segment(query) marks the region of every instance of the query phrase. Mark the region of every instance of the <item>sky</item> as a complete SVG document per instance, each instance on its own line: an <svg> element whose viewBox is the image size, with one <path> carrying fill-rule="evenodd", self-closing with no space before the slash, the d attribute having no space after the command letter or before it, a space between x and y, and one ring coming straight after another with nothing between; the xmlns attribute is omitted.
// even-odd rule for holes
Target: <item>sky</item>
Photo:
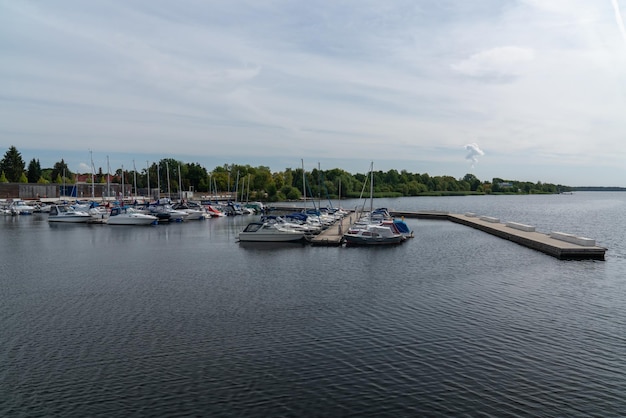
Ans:
<svg viewBox="0 0 626 418"><path fill-rule="evenodd" d="M195 0L25 1L0 0L0 154L15 145L27 165L35 157L44 169L63 159L73 171L90 172L92 159L96 169L142 168L165 157L202 165L209 170L225 164L268 166L273 171L295 168L343 169L352 173L367 173L372 161L376 170L399 170L460 178L469 172L484 181L494 178L579 186L626 186L626 29L626 0L388 0L302 1L280 0Z"/></svg>

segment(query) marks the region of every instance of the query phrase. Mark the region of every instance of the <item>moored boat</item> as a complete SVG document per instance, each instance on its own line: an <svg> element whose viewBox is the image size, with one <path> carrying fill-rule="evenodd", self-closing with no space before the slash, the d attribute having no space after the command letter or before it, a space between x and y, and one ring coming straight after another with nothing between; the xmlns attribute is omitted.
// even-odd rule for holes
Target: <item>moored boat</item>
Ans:
<svg viewBox="0 0 626 418"><path fill-rule="evenodd" d="M305 235L304 232L279 227L277 224L266 222L250 222L243 231L239 233L239 241L256 242L290 242L301 241L305 239Z"/></svg>
<svg viewBox="0 0 626 418"><path fill-rule="evenodd" d="M107 223L110 225L149 225L158 223L158 217L151 215L142 213L130 207L112 207Z"/></svg>
<svg viewBox="0 0 626 418"><path fill-rule="evenodd" d="M385 245L402 243L406 238L400 230L400 227L404 229L404 225L397 226L390 217L386 208L381 208L374 210L373 205L374 175L372 162L370 170L370 210L368 214L355 222L343 236L343 239L347 246L364 245Z"/></svg>
<svg viewBox="0 0 626 418"><path fill-rule="evenodd" d="M68 206L60 205L52 205L49 212L48 217L49 222L77 223L87 223L91 221L92 217L89 213L82 211L76 210Z"/></svg>
<svg viewBox="0 0 626 418"><path fill-rule="evenodd" d="M405 239L402 234L394 232L390 227L381 225L371 224L373 225L368 225L363 228L353 228L349 230L343 236L347 246L362 245L390 245L402 243Z"/></svg>
<svg viewBox="0 0 626 418"><path fill-rule="evenodd" d="M34 213L37 207L28 204L23 200L17 199L19 200L13 200L9 205L9 209L11 212L11 214L18 215L30 215Z"/></svg>

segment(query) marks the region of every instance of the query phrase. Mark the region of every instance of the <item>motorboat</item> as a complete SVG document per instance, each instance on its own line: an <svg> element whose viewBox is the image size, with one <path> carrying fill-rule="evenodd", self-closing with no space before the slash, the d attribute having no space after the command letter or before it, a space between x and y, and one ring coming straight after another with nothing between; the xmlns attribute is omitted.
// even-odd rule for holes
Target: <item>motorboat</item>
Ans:
<svg viewBox="0 0 626 418"><path fill-rule="evenodd" d="M211 217L223 217L227 215L218 207L210 204L206 205L207 212L210 213Z"/></svg>
<svg viewBox="0 0 626 418"><path fill-rule="evenodd" d="M371 224L364 227L354 228L349 229L343 236L347 246L362 245L380 245L401 244L406 238L401 233L397 233L387 226Z"/></svg>
<svg viewBox="0 0 626 418"><path fill-rule="evenodd" d="M188 202L182 202L177 204L172 207L175 210L187 212L188 216L186 219L193 220L199 220L210 219L211 215L205 207L200 204L196 202L186 201Z"/></svg>
<svg viewBox="0 0 626 418"><path fill-rule="evenodd" d="M23 200L13 200L9 205L9 209L13 215L30 215L34 213L37 208L28 204Z"/></svg>
<svg viewBox="0 0 626 418"><path fill-rule="evenodd" d="M49 212L48 217L48 222L80 223L87 223L91 221L92 217L89 213L71 208L72 207L61 205L52 205Z"/></svg>
<svg viewBox="0 0 626 418"><path fill-rule="evenodd" d="M161 220L166 220L179 222L189 218L189 213L181 210L177 210L173 209L172 205L170 200L166 198L163 199L159 199L156 203L152 203L148 206L149 214L156 216Z"/></svg>
<svg viewBox="0 0 626 418"><path fill-rule="evenodd" d="M158 223L158 218L155 216L143 213L131 207L113 207L109 215L107 223L111 225L149 225Z"/></svg>
<svg viewBox="0 0 626 418"><path fill-rule="evenodd" d="M88 213L91 217L90 223L94 223L103 224L108 222L109 214L105 207L101 206L95 201L81 202L77 200L76 202L70 205L70 208L76 211L84 212Z"/></svg>
<svg viewBox="0 0 626 418"><path fill-rule="evenodd" d="M263 215L260 219L261 222L273 223L284 229L290 229L302 232L309 235L315 234L319 234L321 232L321 228L318 226L310 225L305 222L301 222L294 219L290 221L280 216L274 215Z"/></svg>
<svg viewBox="0 0 626 418"><path fill-rule="evenodd" d="M305 239L305 235L304 232L291 229L283 228L274 223L264 222L252 222L247 225L243 231L239 233L239 241L246 242L288 242L301 241Z"/></svg>

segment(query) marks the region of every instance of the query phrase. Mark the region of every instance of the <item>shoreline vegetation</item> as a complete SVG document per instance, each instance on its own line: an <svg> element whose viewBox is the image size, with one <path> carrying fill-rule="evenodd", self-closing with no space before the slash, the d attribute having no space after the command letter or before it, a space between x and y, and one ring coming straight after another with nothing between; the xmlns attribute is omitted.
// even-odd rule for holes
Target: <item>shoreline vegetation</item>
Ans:
<svg viewBox="0 0 626 418"><path fill-rule="evenodd" d="M298 200L304 195L314 198L361 198L370 173L352 174L338 168L327 170L314 169L303 173L303 168L287 168L282 171L272 172L269 167L231 164L216 167L211 171L197 163L187 163L173 159L163 159L138 170L134 167L130 170L123 167L111 172L109 168L95 167L92 161L92 170L87 173L73 173L62 159L51 168L41 168L39 160L32 158L27 168L16 146L11 146L0 161L0 183L71 184L99 184L124 184L131 188L131 193L137 195L144 189L175 193L190 191L209 195L223 192L240 194L250 200L275 201ZM484 181L469 173L458 179L451 176L431 176L426 173L413 173L392 169L385 172L374 171L374 198L387 198L429 196L458 196L510 194L553 194L595 190L622 191L626 188L574 187L540 182L536 183L498 178Z"/></svg>

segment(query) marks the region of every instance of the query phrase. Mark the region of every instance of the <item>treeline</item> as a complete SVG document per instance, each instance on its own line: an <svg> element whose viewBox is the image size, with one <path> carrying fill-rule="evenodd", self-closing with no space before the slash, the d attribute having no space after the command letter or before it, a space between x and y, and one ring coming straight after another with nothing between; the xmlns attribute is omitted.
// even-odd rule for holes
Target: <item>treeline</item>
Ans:
<svg viewBox="0 0 626 418"><path fill-rule="evenodd" d="M246 200L280 201L301 199L306 188L306 196L316 198L356 198L369 194L370 173L352 174L338 168L327 170L314 169L303 173L302 168L288 168L280 172L272 172L269 167L231 164L216 167L210 172L198 163L186 163L173 159L163 159L136 171L120 168L108 175L101 167L86 173L73 173L62 159L51 168L41 168L39 159L32 159L26 167L19 151L12 145L0 162L0 182L43 183L71 184L78 181L77 175L82 175L82 181L100 183L123 183L135 187L139 190L159 189L163 192L193 191L208 195L234 193ZM467 174L462 178L457 179L451 176L434 176L393 169L385 172L379 171L373 172L375 197L387 197L486 194L532 194L570 192L572 187L539 182L535 183L494 178L490 181L482 181L472 174Z"/></svg>

